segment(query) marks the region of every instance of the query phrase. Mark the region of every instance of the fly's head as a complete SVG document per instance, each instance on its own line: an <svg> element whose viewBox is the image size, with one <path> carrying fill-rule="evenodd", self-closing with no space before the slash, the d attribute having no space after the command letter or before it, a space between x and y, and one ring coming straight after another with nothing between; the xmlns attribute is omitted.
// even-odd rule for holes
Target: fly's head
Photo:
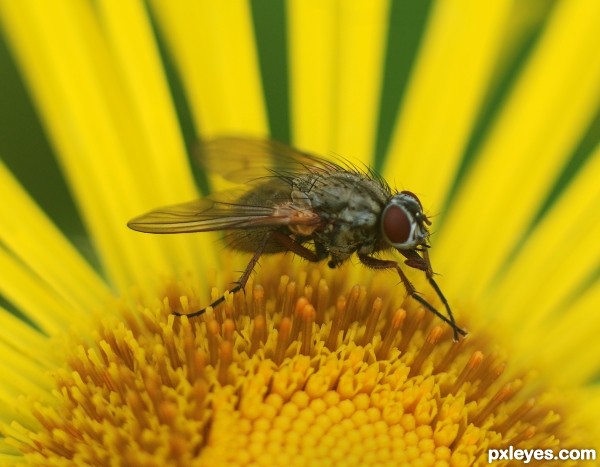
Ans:
<svg viewBox="0 0 600 467"><path fill-rule="evenodd" d="M392 197L384 208L381 217L381 231L384 239L391 246L399 250L411 250L421 245L425 245L429 236L429 232L427 226L432 224L423 212L422 206L416 195L408 191L401 191Z"/></svg>

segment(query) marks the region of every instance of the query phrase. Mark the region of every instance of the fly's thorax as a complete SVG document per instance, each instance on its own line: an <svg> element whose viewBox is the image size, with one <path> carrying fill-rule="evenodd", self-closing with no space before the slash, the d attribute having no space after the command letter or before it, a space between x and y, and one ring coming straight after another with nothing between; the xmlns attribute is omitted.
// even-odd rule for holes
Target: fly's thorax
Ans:
<svg viewBox="0 0 600 467"><path fill-rule="evenodd" d="M341 172L337 173L314 174L298 177L294 182L294 189L306 195L312 207L322 218L358 225L375 225L383 207L389 197L385 187L378 180L373 180L363 174L348 172Z"/></svg>
<svg viewBox="0 0 600 467"><path fill-rule="evenodd" d="M384 206L390 195L386 188L378 180L374 180L363 174L347 172L315 174L299 177L294 181L294 188L306 196L310 202L312 209L321 219L321 224L312 235L315 241L325 247L330 254L333 262L337 264L341 263L356 251L367 254L375 250L380 236L379 220Z"/></svg>

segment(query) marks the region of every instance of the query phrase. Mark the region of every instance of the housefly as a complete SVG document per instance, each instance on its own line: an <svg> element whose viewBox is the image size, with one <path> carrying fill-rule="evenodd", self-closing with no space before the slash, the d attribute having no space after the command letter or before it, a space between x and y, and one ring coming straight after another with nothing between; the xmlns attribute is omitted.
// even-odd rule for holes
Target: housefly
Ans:
<svg viewBox="0 0 600 467"><path fill-rule="evenodd" d="M355 254L363 265L376 270L390 269L396 271L410 296L452 328L455 341L466 332L457 325L447 301L435 280L428 253L430 223L417 196L409 191L394 192L385 181L372 170L359 168L343 161L333 162L274 141L247 138L225 137L203 143L199 149L200 162L208 172L219 174L228 180L242 184L242 189L209 196L190 202L156 209L131 220L128 225L132 230L158 234L224 231L227 245L234 250L252 253L252 258L231 292L243 290L261 255L290 251L313 263L328 260L329 268L336 268ZM390 250L396 250L403 256L405 265L422 271L445 307L448 316L441 313L418 294L397 261L375 256ZM208 306L215 307L225 300L222 296ZM186 316L199 316L205 308Z"/></svg>

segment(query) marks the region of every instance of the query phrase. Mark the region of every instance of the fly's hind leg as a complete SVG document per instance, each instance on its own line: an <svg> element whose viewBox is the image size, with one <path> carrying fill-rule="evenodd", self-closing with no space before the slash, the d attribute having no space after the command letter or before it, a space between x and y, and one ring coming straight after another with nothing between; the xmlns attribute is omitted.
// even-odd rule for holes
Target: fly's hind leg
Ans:
<svg viewBox="0 0 600 467"><path fill-rule="evenodd" d="M468 334L457 325L452 314L450 312L448 318L437 310L417 293L416 289L402 270L397 262L392 260L383 260L371 257L367 255L359 255L360 261L366 266L373 269L395 269L399 275L402 282L409 296L418 302L428 310L450 326L452 328L454 341L458 341L458 335L466 336ZM442 297L439 287L435 284L435 291ZM429 282L433 281L428 275ZM445 303L445 298L443 300Z"/></svg>
<svg viewBox="0 0 600 467"><path fill-rule="evenodd" d="M274 232L267 233L264 238L260 243L256 251L240 277L235 283L236 285L228 293L234 294L245 288L247 282L259 259L262 255L266 247ZM195 317L204 314L209 307L215 308L216 307L225 301L225 295L222 295L206 307L198 311L188 314L175 312L171 313L176 316L186 316L189 318Z"/></svg>
<svg viewBox="0 0 600 467"><path fill-rule="evenodd" d="M292 238L285 234L277 231L270 231L263 239L243 273L229 293L234 294L244 289L251 274L263 253L269 241L275 241L290 251L312 262L317 262L323 259L322 255L319 255L296 241ZM225 295L223 295L206 307L198 311L188 314L175 312L171 313L176 316L186 316L190 318L202 315L210 307L214 308L225 301Z"/></svg>

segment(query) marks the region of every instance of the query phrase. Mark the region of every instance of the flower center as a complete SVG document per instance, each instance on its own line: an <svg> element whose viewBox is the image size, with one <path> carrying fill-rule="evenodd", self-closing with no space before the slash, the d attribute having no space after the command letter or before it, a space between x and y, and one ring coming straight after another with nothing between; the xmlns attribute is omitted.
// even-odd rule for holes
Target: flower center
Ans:
<svg viewBox="0 0 600 467"><path fill-rule="evenodd" d="M56 372L55 403L51 406L36 405L31 409L39 425L22 429L22 435L11 440L34 465L49 465L64 459L83 464L102 465L119 458L125 465L258 464L280 465L316 462L363 465L385 462L410 465L418 458L425 465L468 465L486 460L488 448L558 449L572 444L564 431L560 405L526 381L528 376L508 376L504 359L490 348L489 339L475 334L454 344L450 328L409 299L401 301L401 291L380 279L352 287L345 272L309 267L289 275L259 274L256 286L249 283L246 292L228 296L223 305L191 320L170 315L173 310L191 312L199 309L193 284L171 284L153 306L129 306L103 319L94 344L74 345L65 368ZM284 269L281 262L270 260L268 270Z"/></svg>

